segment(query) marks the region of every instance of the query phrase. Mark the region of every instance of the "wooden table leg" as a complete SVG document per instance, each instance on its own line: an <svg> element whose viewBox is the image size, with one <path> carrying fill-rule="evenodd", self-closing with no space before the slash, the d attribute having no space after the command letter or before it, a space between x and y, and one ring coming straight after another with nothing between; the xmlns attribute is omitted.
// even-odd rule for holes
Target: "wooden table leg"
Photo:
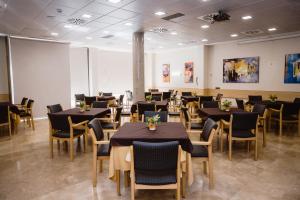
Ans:
<svg viewBox="0 0 300 200"><path fill-rule="evenodd" d="M115 171L116 175L117 189L117 193L120 197L121 196L120 187L120 170L117 170Z"/></svg>

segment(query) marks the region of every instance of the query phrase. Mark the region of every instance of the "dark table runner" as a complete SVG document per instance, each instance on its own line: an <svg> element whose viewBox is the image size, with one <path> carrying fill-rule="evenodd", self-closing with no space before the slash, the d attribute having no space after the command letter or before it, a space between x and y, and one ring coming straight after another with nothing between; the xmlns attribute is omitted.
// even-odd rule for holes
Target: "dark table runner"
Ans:
<svg viewBox="0 0 300 200"><path fill-rule="evenodd" d="M149 130L146 123L139 122L135 123L126 123L111 137L110 142L110 146L128 146L132 145L133 141L154 142L158 142L177 141L179 142L183 150L191 153L193 148L192 144L184 127L182 123L170 122L166 123L162 123L157 126L157 130L153 131Z"/></svg>
<svg viewBox="0 0 300 200"><path fill-rule="evenodd" d="M60 115L71 116L71 118L74 123L78 123L83 121L88 120L90 121L95 118L99 118L105 116L105 115L110 113L110 109L106 108L91 108L89 111L85 111L81 113L79 108L74 108L70 109L62 111L55 113L52 114L55 115Z"/></svg>
<svg viewBox="0 0 300 200"><path fill-rule="evenodd" d="M167 108L168 104L168 101L166 100L162 101L151 101L151 103L155 103L156 107L157 110L161 108ZM132 103L131 109L131 113L137 113L137 105L138 103L145 104L149 104L149 102L145 101L139 101L137 102L133 104Z"/></svg>
<svg viewBox="0 0 300 200"><path fill-rule="evenodd" d="M230 120L230 115L234 112L246 112L243 110L235 108L231 108L230 111L223 111L218 108L202 108L200 109L199 110L199 115L201 116L205 116L205 117L213 119L214 121L218 121L222 119L228 121Z"/></svg>

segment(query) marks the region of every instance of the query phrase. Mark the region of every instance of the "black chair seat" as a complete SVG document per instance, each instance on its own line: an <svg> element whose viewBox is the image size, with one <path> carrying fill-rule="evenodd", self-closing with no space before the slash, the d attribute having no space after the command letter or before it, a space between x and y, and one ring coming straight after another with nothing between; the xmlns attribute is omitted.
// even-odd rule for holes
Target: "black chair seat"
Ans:
<svg viewBox="0 0 300 200"><path fill-rule="evenodd" d="M168 115L173 116L180 116L180 112L168 112Z"/></svg>
<svg viewBox="0 0 300 200"><path fill-rule="evenodd" d="M203 128L203 124L201 123L191 123L191 129L202 129Z"/></svg>
<svg viewBox="0 0 300 200"><path fill-rule="evenodd" d="M176 170L174 171L162 171L159 173L149 173L138 170L136 170L135 173L135 179L136 184L151 185L161 185L174 184L177 182L176 175Z"/></svg>
<svg viewBox="0 0 300 200"><path fill-rule="evenodd" d="M254 135L251 131L247 130L233 130L232 135L232 137L243 138L248 138L255 137L255 133ZM223 130L227 133L229 133L229 129L225 129Z"/></svg>
<svg viewBox="0 0 300 200"><path fill-rule="evenodd" d="M113 123L105 122L101 122L101 125L103 129L113 129L114 127L113 128ZM119 126L119 124L116 124L116 128L120 127Z"/></svg>
<svg viewBox="0 0 300 200"><path fill-rule="evenodd" d="M109 148L109 144L103 144L99 145L97 153L97 156L109 156L110 155Z"/></svg>
<svg viewBox="0 0 300 200"><path fill-rule="evenodd" d="M193 145L193 150L191 154L192 157L208 157L208 151L206 147L201 145Z"/></svg>
<svg viewBox="0 0 300 200"><path fill-rule="evenodd" d="M54 133L53 136L53 137L64 138L70 138L70 133L65 131L58 131ZM76 130L76 128L73 132L73 135L74 137L82 134L86 131L84 130Z"/></svg>

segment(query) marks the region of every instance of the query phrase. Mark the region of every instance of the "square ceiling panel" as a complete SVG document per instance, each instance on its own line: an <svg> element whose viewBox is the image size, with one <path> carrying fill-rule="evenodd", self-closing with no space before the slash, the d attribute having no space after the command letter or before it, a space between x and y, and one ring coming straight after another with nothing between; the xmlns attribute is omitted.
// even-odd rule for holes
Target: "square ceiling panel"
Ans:
<svg viewBox="0 0 300 200"><path fill-rule="evenodd" d="M140 14L135 12L125 10L123 9L119 9L117 10L116 10L108 14L108 16L115 17L115 18L124 19L124 20L127 19L132 18Z"/></svg>
<svg viewBox="0 0 300 200"><path fill-rule="evenodd" d="M101 23L105 23L109 24L113 25L111 24L116 24L124 20L122 19L121 19L113 17L107 15L100 17L94 20Z"/></svg>
<svg viewBox="0 0 300 200"><path fill-rule="evenodd" d="M85 7L81 9L81 11L86 12L91 12L96 13L100 15L104 15L109 13L117 9L117 8L110 6L95 2L93 2L89 4Z"/></svg>

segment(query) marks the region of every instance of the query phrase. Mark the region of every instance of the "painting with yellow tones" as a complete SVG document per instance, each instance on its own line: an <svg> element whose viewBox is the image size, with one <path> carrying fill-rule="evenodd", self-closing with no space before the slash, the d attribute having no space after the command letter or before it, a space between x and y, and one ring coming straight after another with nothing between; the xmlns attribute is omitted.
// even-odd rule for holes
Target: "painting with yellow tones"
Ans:
<svg viewBox="0 0 300 200"><path fill-rule="evenodd" d="M258 83L259 81L259 57L246 57L244 58L223 59L223 82L226 83Z"/></svg>
<svg viewBox="0 0 300 200"><path fill-rule="evenodd" d="M163 77L163 82L168 83L170 82L170 64L163 64L163 69L162 73Z"/></svg>

